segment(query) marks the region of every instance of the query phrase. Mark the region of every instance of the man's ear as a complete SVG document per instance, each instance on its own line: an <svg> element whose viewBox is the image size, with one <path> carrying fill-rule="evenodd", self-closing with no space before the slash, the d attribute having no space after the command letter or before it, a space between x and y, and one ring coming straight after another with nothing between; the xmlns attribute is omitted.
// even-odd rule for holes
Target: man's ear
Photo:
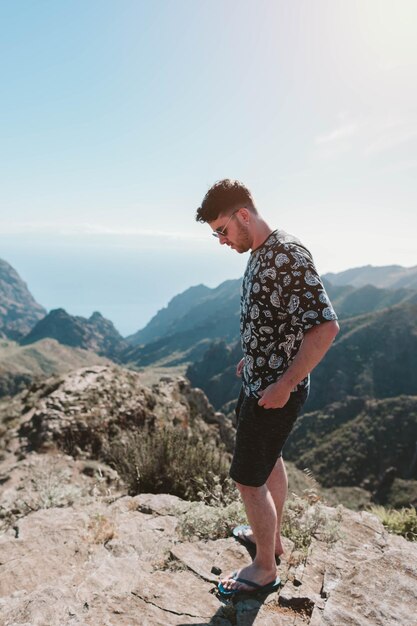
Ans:
<svg viewBox="0 0 417 626"><path fill-rule="evenodd" d="M245 207L241 207L239 210L239 214L240 214L245 224L248 225L250 220L250 214L249 210Z"/></svg>

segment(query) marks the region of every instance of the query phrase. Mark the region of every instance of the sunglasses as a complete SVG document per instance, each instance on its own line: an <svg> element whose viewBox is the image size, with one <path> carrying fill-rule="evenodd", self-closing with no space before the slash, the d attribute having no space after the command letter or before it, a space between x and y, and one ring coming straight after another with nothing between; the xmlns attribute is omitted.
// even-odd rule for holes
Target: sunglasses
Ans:
<svg viewBox="0 0 417 626"><path fill-rule="evenodd" d="M223 228L217 228L212 234L213 236L219 238L220 236L224 236L223 237L227 236L227 227L229 223L233 217L240 209L238 209L233 212Z"/></svg>

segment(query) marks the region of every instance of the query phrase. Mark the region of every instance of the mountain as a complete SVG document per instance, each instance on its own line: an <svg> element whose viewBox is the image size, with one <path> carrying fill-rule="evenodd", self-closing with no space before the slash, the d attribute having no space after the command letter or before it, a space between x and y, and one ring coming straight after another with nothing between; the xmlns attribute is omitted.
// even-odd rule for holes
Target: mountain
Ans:
<svg viewBox="0 0 417 626"><path fill-rule="evenodd" d="M198 288L192 293L188 290L176 297L176 301L171 312L171 302L163 316L159 312L142 332L141 336L155 337L144 345L132 346L126 349L121 356L122 362L133 366L163 365L168 366L196 360L202 356L210 340L215 339L222 339L229 342L234 340L238 336L239 328L239 303L240 281L236 280L229 280L222 283L215 289L203 288ZM188 303L188 307L181 304L182 295Z"/></svg>
<svg viewBox="0 0 417 626"><path fill-rule="evenodd" d="M173 298L168 305L159 311L144 328L125 338L126 341L133 346L156 340L163 336L175 331L175 325L177 321L187 314L196 304L198 305L204 298L210 295L211 289L201 284L196 286L191 287Z"/></svg>
<svg viewBox="0 0 417 626"><path fill-rule="evenodd" d="M334 285L351 285L355 287L359 287L367 285L373 285L377 287L394 289L401 288L417 289L417 266L406 268L399 265L383 266L376 266L368 265L350 269L337 273L327 273L322 276Z"/></svg>
<svg viewBox="0 0 417 626"><path fill-rule="evenodd" d="M203 355L211 341L221 341L232 342L238 340L239 334L240 279L226 281L213 290L201 285L191 288L176 296L165 308L158 312L145 328L126 338L131 345L121 354L121 361L134 367L170 367L184 363L196 363ZM357 316L401 304L417 304L417 290L404 288L398 289L378 288L371 285L356 287L349 285L334 285L324 280L327 291L340 319Z"/></svg>
<svg viewBox="0 0 417 626"><path fill-rule="evenodd" d="M21 345L28 345L47 337L55 339L64 345L81 348L92 351L102 356L106 356L117 361L119 355L127 345L112 323L104 318L99 312L94 312L89 319L79 316L73 316L69 314L61 307L50 311L44 318L39 321L29 333L20 340Z"/></svg>
<svg viewBox="0 0 417 626"><path fill-rule="evenodd" d="M417 395L411 396L402 395L394 398L365 400L361 398L346 398L317 411L305 413L299 417L285 447L286 458L294 462L298 468L308 468L323 486L361 486L373 490L377 489L389 469L392 478L411 479L417 486ZM417 489L415 495L417 504Z"/></svg>
<svg viewBox="0 0 417 626"><path fill-rule="evenodd" d="M409 289L401 288L397 289L385 288L379 288L369 284L361 287L353 287L349 285L333 285L324 280L327 292L340 319L357 316L366 313L378 311L382 309L400 304L417 304L417 289Z"/></svg>
<svg viewBox="0 0 417 626"><path fill-rule="evenodd" d="M33 326L45 315L46 311L42 306L37 303L29 291L26 284L20 277L14 268L4 260L0 259L0 337L18 340L30 331Z"/></svg>
<svg viewBox="0 0 417 626"><path fill-rule="evenodd" d="M324 358L312 372L312 383L310 396L308 401L310 410L318 409L331 402L338 401L349 395L363 397L384 398L397 396L402 394L411 395L417 394L417 304L409 304L390 308L345 320L341 324L341 330L335 342Z"/></svg>
<svg viewBox="0 0 417 626"><path fill-rule="evenodd" d="M79 348L72 348L63 345L54 339L46 338L25 346L20 346L16 341L0 340L0 396L12 396L35 381L54 374L62 374L84 366L100 364L110 364L111 361L92 352Z"/></svg>
<svg viewBox="0 0 417 626"><path fill-rule="evenodd" d="M236 365L242 357L240 341L228 345L223 341L216 341L211 343L203 355L201 359L190 364L186 371L186 375L193 386L203 389L210 401L216 409L221 410L227 413L234 408L225 406L238 397L241 386L241 379L236 376Z"/></svg>
<svg viewBox="0 0 417 626"><path fill-rule="evenodd" d="M307 405L309 410L315 410L334 402L342 400L347 396L385 398L403 394L412 395L417 394L417 304L406 304L340 321L340 331L334 343L324 358L313 371L311 375L311 390ZM239 341L228 345L212 343L200 360L189 365L187 375L192 384L202 388L216 408L227 411L224 405L237 397L239 387L235 373L235 367L241 356Z"/></svg>

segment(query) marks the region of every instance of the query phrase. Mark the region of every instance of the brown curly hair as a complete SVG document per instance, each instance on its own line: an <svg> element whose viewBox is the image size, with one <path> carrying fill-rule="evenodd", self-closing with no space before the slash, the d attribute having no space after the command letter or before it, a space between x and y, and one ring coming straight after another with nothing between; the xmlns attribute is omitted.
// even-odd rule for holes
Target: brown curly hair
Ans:
<svg viewBox="0 0 417 626"><path fill-rule="evenodd" d="M230 179L222 179L214 184L207 192L200 207L196 211L196 220L202 223L215 221L220 214L225 215L229 214L234 210L241 207L245 207L254 213L258 213L257 212L252 195L248 188L242 183L236 180Z"/></svg>

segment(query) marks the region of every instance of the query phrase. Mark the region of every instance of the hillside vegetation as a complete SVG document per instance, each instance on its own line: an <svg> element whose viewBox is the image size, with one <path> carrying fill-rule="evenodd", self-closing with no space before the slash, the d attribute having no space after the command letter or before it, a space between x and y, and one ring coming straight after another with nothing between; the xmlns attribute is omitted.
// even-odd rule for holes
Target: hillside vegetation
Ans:
<svg viewBox="0 0 417 626"><path fill-rule="evenodd" d="M319 411L303 414L297 421L291 436L286 445L286 456L300 468L308 467L323 486L364 486L372 490L377 489L387 470L393 469L392 476L404 479L417 479L417 396L402 396L393 398L380 400L365 400L351 397L342 402L335 403Z"/></svg>
<svg viewBox="0 0 417 626"><path fill-rule="evenodd" d="M402 394L411 395L417 394L417 305L399 306L340 321L340 331L333 345L324 358L311 374L311 391L306 408L311 411L324 407L333 402L342 401L348 396L379 398L394 397ZM186 373L192 384L205 390L211 402L219 409L237 397L240 385L236 384L235 367L241 356L239 341L228 346L222 342L211 345L200 361L189 366Z"/></svg>

